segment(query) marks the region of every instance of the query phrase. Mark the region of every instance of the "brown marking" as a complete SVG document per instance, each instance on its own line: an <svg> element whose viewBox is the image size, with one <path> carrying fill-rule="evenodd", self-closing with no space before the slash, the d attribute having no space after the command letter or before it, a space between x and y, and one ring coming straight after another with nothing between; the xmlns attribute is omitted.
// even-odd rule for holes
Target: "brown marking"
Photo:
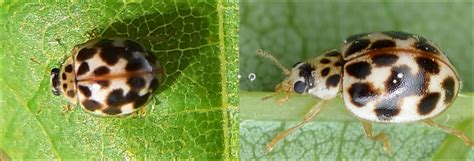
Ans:
<svg viewBox="0 0 474 161"><path fill-rule="evenodd" d="M97 76L108 74L110 71L109 67L105 66L101 66L99 67L94 70L94 74Z"/></svg>
<svg viewBox="0 0 474 161"><path fill-rule="evenodd" d="M321 76L323 77L326 77L329 73L330 72L330 68L328 67L324 68L321 72Z"/></svg>
<svg viewBox="0 0 474 161"><path fill-rule="evenodd" d="M326 85L328 88L331 87L337 87L338 83L339 85L340 78L341 78L339 74L334 74L336 75L333 75L329 77L328 78L326 81Z"/></svg>
<svg viewBox="0 0 474 161"><path fill-rule="evenodd" d="M452 77L448 77L444 79L442 83L442 86L445 92L445 96L444 103L447 104L451 103L455 95L455 91L454 86L455 88L455 82L453 78Z"/></svg>
<svg viewBox="0 0 474 161"><path fill-rule="evenodd" d="M72 64L70 64L66 66L65 69L66 72L71 73L73 69Z"/></svg>
<svg viewBox="0 0 474 161"><path fill-rule="evenodd" d="M74 91L72 90L68 90L67 92L67 96L71 98L74 98L76 95Z"/></svg>
<svg viewBox="0 0 474 161"><path fill-rule="evenodd" d="M66 73L62 73L62 80L66 80L67 78L67 77Z"/></svg>
<svg viewBox="0 0 474 161"><path fill-rule="evenodd" d="M322 60L321 58L319 62L322 64L329 64L331 61L329 59L323 58Z"/></svg>
<svg viewBox="0 0 474 161"><path fill-rule="evenodd" d="M368 83L353 83L348 90L349 96L350 94L351 99L350 101L355 105L359 107L363 107L364 106L370 101L376 98L378 94L378 92L374 88L372 84Z"/></svg>
<svg viewBox="0 0 474 161"><path fill-rule="evenodd" d="M78 85L78 88L81 93L86 97L90 97L91 96L91 92L88 87L80 85Z"/></svg>
<svg viewBox="0 0 474 161"><path fill-rule="evenodd" d="M90 111L94 111L101 108L102 105L96 101L91 99L88 99L82 102L83 107Z"/></svg>
<svg viewBox="0 0 474 161"><path fill-rule="evenodd" d="M426 115L430 113L435 109L438 102L440 98L440 93L429 93L421 99L418 105L418 113L421 115Z"/></svg>
<svg viewBox="0 0 474 161"><path fill-rule="evenodd" d="M77 75L82 75L88 72L89 70L89 66L87 62L84 62L80 64L79 69L78 67Z"/></svg>

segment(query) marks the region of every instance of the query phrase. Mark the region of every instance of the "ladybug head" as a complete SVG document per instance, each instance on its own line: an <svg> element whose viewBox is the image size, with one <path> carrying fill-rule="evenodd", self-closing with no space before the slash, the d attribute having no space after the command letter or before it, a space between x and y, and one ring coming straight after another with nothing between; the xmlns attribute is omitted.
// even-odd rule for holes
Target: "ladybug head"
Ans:
<svg viewBox="0 0 474 161"><path fill-rule="evenodd" d="M293 91L300 94L307 93L310 88L314 87L314 82L313 71L316 69L309 64L305 62L297 62L293 67L290 74L287 79L288 83L292 85L291 87Z"/></svg>
<svg viewBox="0 0 474 161"><path fill-rule="evenodd" d="M295 92L301 94L303 94L308 93L308 89L314 84L310 81L315 79L312 76L312 71L314 70L309 64L300 62L296 63L291 69L289 69L285 67L274 58L271 54L260 49L258 50L257 51L257 55L267 58L273 61L283 72L286 76L287 78L275 87L275 94L264 98L262 99L266 99L271 97L275 95L280 92L285 92L288 98L291 92Z"/></svg>
<svg viewBox="0 0 474 161"><path fill-rule="evenodd" d="M60 91L59 84L60 86L59 76L60 70L57 68L53 68L51 71L50 75L50 79L52 88L52 92L53 94L58 96L59 94L60 96Z"/></svg>

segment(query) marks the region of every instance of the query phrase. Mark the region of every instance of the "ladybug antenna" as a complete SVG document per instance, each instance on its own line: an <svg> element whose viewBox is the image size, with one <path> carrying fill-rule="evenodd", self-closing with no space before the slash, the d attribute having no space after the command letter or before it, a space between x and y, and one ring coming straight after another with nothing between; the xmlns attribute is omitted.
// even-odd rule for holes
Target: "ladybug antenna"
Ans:
<svg viewBox="0 0 474 161"><path fill-rule="evenodd" d="M265 58L267 58L271 60L283 71L286 76L289 76L290 74L290 70L285 67L273 56L272 55L272 54L261 49L257 49L256 54Z"/></svg>

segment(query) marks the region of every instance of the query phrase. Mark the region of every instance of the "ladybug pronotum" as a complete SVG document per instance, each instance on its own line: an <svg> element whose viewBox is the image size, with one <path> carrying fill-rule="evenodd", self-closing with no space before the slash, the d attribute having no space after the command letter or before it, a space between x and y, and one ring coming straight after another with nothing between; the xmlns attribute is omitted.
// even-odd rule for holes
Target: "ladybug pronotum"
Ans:
<svg viewBox="0 0 474 161"><path fill-rule="evenodd" d="M445 111L454 100L459 92L461 84L460 79L454 67L440 48L433 43L420 36L403 32L393 31L359 34L348 37L342 46L341 52L334 50L329 51L320 56L301 62L296 63L291 70L287 69L268 53L260 50L256 53L272 60L283 70L287 77L284 81L276 86L276 92L287 92L286 97L278 101L283 102L289 99L290 93L308 94L321 100L305 115L303 122L279 134L267 146L267 151L271 151L275 145L293 131L301 127L312 119L321 109L326 101L332 99L341 93L347 109L357 117L362 123L366 136L371 139L383 142L385 151L391 154L391 149L386 133L374 135L372 131L372 122L389 123L404 123L422 121L428 125L439 128L460 138L469 146L474 146L473 142L460 131L434 122L433 118Z"/></svg>
<svg viewBox="0 0 474 161"><path fill-rule="evenodd" d="M128 115L142 108L151 96L153 92L160 84L163 74L163 70L159 62L150 51L146 50L140 43L132 40L121 38L103 38L90 40L83 44L78 45L74 48L71 56L62 64L61 69L53 68L51 72L51 82L53 95L64 95L68 101L74 104L79 103L85 111L98 116L119 116Z"/></svg>

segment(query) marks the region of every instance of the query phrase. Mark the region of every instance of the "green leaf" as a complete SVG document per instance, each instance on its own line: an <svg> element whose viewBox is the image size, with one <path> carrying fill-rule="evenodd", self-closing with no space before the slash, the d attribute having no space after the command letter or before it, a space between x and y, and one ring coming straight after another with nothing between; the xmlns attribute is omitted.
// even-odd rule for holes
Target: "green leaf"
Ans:
<svg viewBox="0 0 474 161"><path fill-rule="evenodd" d="M241 160L262 158L269 159L341 160L345 159L366 160L388 159L405 160L422 160L450 158L469 159L474 157L474 150L467 148L459 140L436 129L417 124L401 125L375 126L375 131L386 131L390 136L395 156L391 158L385 155L381 145L365 138L361 126L344 108L342 100L332 101L315 120L283 141L271 154L262 155L263 148L274 136L295 124L316 101L309 97L304 101L296 97L283 105L277 105L268 101L262 102L258 99L266 94L253 93L257 91L273 91L274 87L284 79L284 75L278 67L270 61L255 54L257 49L263 49L270 52L285 66L290 67L297 62L314 57L329 49L339 49L343 39L354 34L379 31L398 30L421 35L438 44L448 55L463 81L462 93L474 92L473 44L474 38L472 13L474 4L470 1L444 2L381 1L377 0L366 1L320 0L316 2L283 0L278 2L240 1L240 89L250 93L241 93ZM445 117L449 116L447 125L462 129L473 139L473 100L472 95L466 98L460 97L447 113L436 120L445 124ZM457 119L459 115L467 116L459 118L462 122L450 123L452 119ZM255 79L249 79L250 74L255 74Z"/></svg>
<svg viewBox="0 0 474 161"><path fill-rule="evenodd" d="M16 160L29 159L98 159L115 160L132 159L183 158L238 159L238 121L237 72L238 18L237 12L238 2L234 0L200 2L191 0L176 2L161 2L119 3L115 2L97 3L9 3L1 2L0 19L1 24L0 69L0 100L1 104L0 129L0 150L2 154ZM165 69L166 78L151 101L147 104L145 117L107 118L95 117L84 112L78 106L71 112L63 113L62 110L67 104L65 99L53 96L50 91L49 72L52 67L57 67L63 58L70 55L72 47L88 40L86 33L96 30L99 36L132 38L142 43L158 57ZM60 39L60 45L55 39Z"/></svg>
<svg viewBox="0 0 474 161"><path fill-rule="evenodd" d="M240 143L241 159L245 160L254 159L326 160L389 160L427 160L431 159L438 160L446 159L467 160L474 160L474 149L467 146L457 137L450 135L439 129L419 123L405 124L374 124L374 133L386 132L392 147L393 156L388 156L385 152L381 143L370 140L366 138L362 127L358 120L345 108L343 100L339 97L330 101L316 117L302 128L291 134L278 144L272 152L264 154L265 146L278 134L300 122L305 113L318 101L310 96L295 95L287 102L280 104L275 102L282 95L263 101L260 99L272 93L267 92L241 92L240 102L241 112ZM461 130L470 138L474 138L474 117L472 113L472 100L474 100L474 93L459 96L447 111L434 120L437 122Z"/></svg>

